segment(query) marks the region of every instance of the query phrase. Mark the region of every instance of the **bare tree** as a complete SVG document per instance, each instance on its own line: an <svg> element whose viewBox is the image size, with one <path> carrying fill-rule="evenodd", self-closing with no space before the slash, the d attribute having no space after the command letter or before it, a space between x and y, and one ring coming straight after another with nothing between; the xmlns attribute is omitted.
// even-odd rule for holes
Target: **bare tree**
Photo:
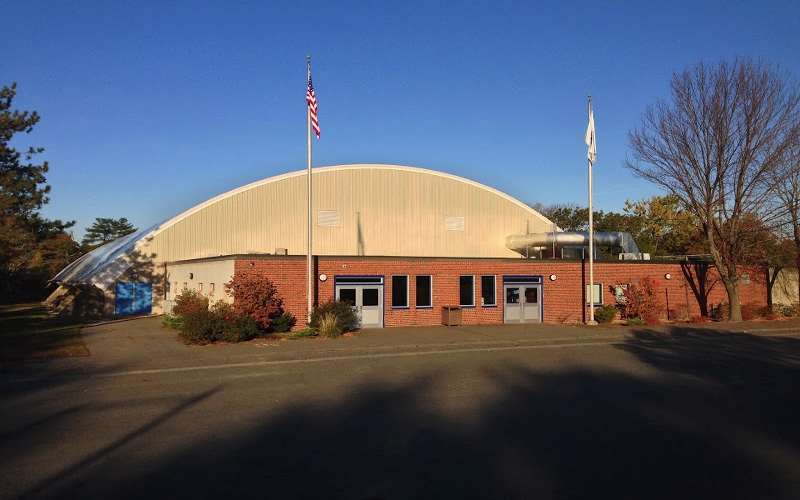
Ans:
<svg viewBox="0 0 800 500"><path fill-rule="evenodd" d="M793 254L795 267L800 275L800 144L789 151L783 166L784 168L775 174L775 193L781 204L783 209L779 216L783 235L793 242ZM771 285L777 277L779 267L776 267L773 276L768 276ZM800 281L798 281L798 297L800 297Z"/></svg>
<svg viewBox="0 0 800 500"><path fill-rule="evenodd" d="M637 176L661 186L680 198L682 204L700 220L707 249L727 291L731 320L741 320L741 306L739 294L740 266L747 263L748 232L753 218L768 220L778 204L773 191L775 172L779 171L788 151L797 143L800 132L800 95L797 84L786 71L775 65L746 59L737 59L731 62L721 61L715 67L702 63L673 75L671 82L671 101L663 100L647 107L639 126L628 133L632 156L626 159L625 166Z"/></svg>

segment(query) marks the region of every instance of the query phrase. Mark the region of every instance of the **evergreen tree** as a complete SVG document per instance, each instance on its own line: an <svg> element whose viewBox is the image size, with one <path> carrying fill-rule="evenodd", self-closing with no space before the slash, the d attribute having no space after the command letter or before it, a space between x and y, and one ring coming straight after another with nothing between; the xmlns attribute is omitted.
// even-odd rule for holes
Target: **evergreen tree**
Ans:
<svg viewBox="0 0 800 500"><path fill-rule="evenodd" d="M0 300L5 301L35 298L43 294L45 281L51 277L43 274L48 266L33 266L32 263L42 242L57 237L61 239L73 222L51 221L41 218L38 212L48 201L49 186L45 184L45 175L49 169L46 161L38 165L31 162L36 155L42 153L45 149L32 147L22 151L9 146L16 133L30 133L40 118L37 112L12 110L12 102L16 94L16 83L0 89Z"/></svg>
<svg viewBox="0 0 800 500"><path fill-rule="evenodd" d="M86 233L80 244L87 250L94 248L134 232L138 230L124 217L119 219L105 218L96 218L94 223L90 227L86 228Z"/></svg>

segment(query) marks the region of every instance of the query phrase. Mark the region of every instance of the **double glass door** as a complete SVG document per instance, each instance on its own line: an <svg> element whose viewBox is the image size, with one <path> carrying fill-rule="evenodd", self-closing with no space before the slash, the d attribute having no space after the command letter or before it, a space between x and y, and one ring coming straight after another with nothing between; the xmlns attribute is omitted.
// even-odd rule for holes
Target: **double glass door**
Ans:
<svg viewBox="0 0 800 500"><path fill-rule="evenodd" d="M369 285L348 285L336 285L336 300L350 303L357 315L359 320L359 326L362 328L383 328L383 286Z"/></svg>
<svg viewBox="0 0 800 500"><path fill-rule="evenodd" d="M509 323L541 322L541 285L514 284L512 285L504 285L504 322Z"/></svg>

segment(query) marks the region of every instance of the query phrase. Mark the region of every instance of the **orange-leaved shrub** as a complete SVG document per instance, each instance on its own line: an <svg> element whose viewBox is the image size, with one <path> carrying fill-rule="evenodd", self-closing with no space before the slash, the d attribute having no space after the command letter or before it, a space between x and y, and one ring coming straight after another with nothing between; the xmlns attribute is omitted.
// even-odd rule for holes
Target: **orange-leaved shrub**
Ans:
<svg viewBox="0 0 800 500"><path fill-rule="evenodd" d="M259 329L265 332L270 331L288 331L294 323L294 318L282 309L282 299L278 294L277 289L270 280L262 276L251 274L242 273L234 276L225 286L226 292L234 299L233 308L234 312L252 317Z"/></svg>
<svg viewBox="0 0 800 500"><path fill-rule="evenodd" d="M661 300L661 295L660 284L654 279L649 276L644 276L637 281L630 283L627 289L623 290L626 300L626 312L629 317L637 317L642 319L648 324L657 324L663 308L663 304Z"/></svg>

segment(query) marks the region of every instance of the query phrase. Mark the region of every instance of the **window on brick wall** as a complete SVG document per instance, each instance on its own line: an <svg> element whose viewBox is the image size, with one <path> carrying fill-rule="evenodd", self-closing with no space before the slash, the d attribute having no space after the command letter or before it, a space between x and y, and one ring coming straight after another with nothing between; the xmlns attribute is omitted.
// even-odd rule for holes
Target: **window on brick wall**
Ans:
<svg viewBox="0 0 800 500"><path fill-rule="evenodd" d="M392 308L408 308L408 275L392 275Z"/></svg>
<svg viewBox="0 0 800 500"><path fill-rule="evenodd" d="M475 289L474 276L470 275L461 275L459 278L459 301L461 306L474 307L475 305Z"/></svg>
<svg viewBox="0 0 800 500"><path fill-rule="evenodd" d="M481 300L483 306L496 306L496 277L493 275L483 275L481 278Z"/></svg>
<svg viewBox="0 0 800 500"><path fill-rule="evenodd" d="M603 293L602 295L603 283L595 283L592 292L592 297L594 301L594 306L603 306ZM586 284L586 302L588 305L589 301L590 287L592 285Z"/></svg>
<svg viewBox="0 0 800 500"><path fill-rule="evenodd" d="M432 307L432 275L418 275L416 278L416 308L428 308Z"/></svg>

